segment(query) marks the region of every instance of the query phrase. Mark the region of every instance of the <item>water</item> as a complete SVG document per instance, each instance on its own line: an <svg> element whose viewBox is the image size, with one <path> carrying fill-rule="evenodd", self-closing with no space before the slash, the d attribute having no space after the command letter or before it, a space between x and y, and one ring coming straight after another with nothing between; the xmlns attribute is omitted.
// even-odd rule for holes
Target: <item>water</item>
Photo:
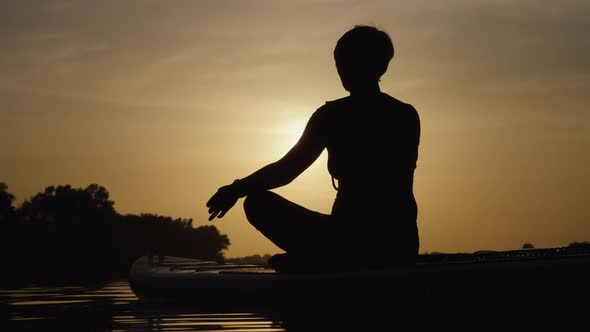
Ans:
<svg viewBox="0 0 590 332"><path fill-rule="evenodd" d="M374 330L379 327L390 327L389 317L382 315L380 320L357 312L355 317L340 308L337 312L328 308L291 308L287 311L272 307L240 308L199 308L188 306L145 306L136 298L126 281L114 281L96 287L78 286L40 287L36 286L0 290L1 324L0 331L222 331L245 332L306 331L362 331L364 327L372 326ZM369 316L374 316L375 312L369 312Z"/></svg>
<svg viewBox="0 0 590 332"><path fill-rule="evenodd" d="M419 309L411 309L411 314L390 306L386 303L365 303L352 307L345 303L340 306L327 308L310 305L286 309L271 306L266 308L198 308L187 306L146 306L139 302L125 281L115 281L93 287L73 285L56 287L42 287L32 286L21 288L0 290L0 331L230 331L234 332L309 331L511 331L563 331L586 330L590 327L585 313L589 307L578 312L557 314L550 306L543 310L526 311L526 303L492 310L472 307L468 304L459 310L451 300L433 304L421 303Z"/></svg>
<svg viewBox="0 0 590 332"><path fill-rule="evenodd" d="M285 331L281 321L270 320L264 314L255 312L208 312L192 308L152 307L143 306L134 295L126 281L114 281L98 287L72 286L50 287L28 287L17 289L0 290L0 304L2 309L3 331L235 331Z"/></svg>

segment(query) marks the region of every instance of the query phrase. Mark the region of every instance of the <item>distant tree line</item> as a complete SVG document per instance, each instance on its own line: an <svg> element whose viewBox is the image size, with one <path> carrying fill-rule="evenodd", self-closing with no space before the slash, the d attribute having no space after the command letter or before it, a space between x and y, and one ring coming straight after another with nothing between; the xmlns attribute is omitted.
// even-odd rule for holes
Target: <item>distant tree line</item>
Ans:
<svg viewBox="0 0 590 332"><path fill-rule="evenodd" d="M578 251L576 252L590 253L590 241L583 241L579 242L571 242L566 246L560 248L566 248L571 252ZM547 248L536 248L531 242L526 242L518 249L525 250L533 250L540 249L538 250L549 249ZM453 253L447 252L442 252L434 251L432 252L424 252L420 254L421 256L438 255L447 255ZM495 250L491 250L488 252L495 252ZM470 253L459 253L469 255ZM484 251L479 251L482 252Z"/></svg>
<svg viewBox="0 0 590 332"><path fill-rule="evenodd" d="M8 190L6 184L0 182L0 226L2 237L0 244L0 258L2 262L2 276L0 282L95 281L126 277L133 262L141 256L150 253L224 262L223 252L230 244L229 238L212 225L193 227L191 219L174 218L152 214L122 215L117 212L106 188L94 183L84 188L73 188L69 186L51 186L23 202L18 208L13 206L15 197Z"/></svg>
<svg viewBox="0 0 590 332"><path fill-rule="evenodd" d="M263 266L267 266L268 262L272 255L268 254L261 255L257 254L256 254L254 255L240 257L226 258L225 261L226 263L239 264L256 265Z"/></svg>
<svg viewBox="0 0 590 332"><path fill-rule="evenodd" d="M571 242L565 247L568 248L573 248L586 249L590 249L590 242L586 241L582 241L580 242ZM532 243L528 243L528 242L523 244L522 249L535 249L535 247Z"/></svg>
<svg viewBox="0 0 590 332"><path fill-rule="evenodd" d="M586 241L581 241L583 242L572 242L568 244L568 247L573 248L571 247L579 248L583 248L590 249L590 242Z"/></svg>

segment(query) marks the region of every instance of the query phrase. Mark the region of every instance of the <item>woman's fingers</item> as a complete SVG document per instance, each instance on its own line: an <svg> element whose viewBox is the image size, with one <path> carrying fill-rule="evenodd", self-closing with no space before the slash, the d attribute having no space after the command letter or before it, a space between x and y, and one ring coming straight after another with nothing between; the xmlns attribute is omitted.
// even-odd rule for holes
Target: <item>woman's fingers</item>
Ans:
<svg viewBox="0 0 590 332"><path fill-rule="evenodd" d="M209 216L208 220L211 221L219 214L220 210L213 210L213 212L210 212L210 216Z"/></svg>
<svg viewBox="0 0 590 332"><path fill-rule="evenodd" d="M219 189L218 189L216 193L207 201L206 206L207 207L211 207L217 205L219 205L219 201L222 200L223 200L223 191L221 190L223 187Z"/></svg>
<svg viewBox="0 0 590 332"><path fill-rule="evenodd" d="M235 199L228 199L225 203L221 208L220 210L220 214L216 217L221 218L235 205L235 204L237 200Z"/></svg>
<svg viewBox="0 0 590 332"><path fill-rule="evenodd" d="M221 218L234 206L237 201L232 192L225 190L220 190L224 188L222 187L207 201L206 206L210 215L208 219L211 221L215 218Z"/></svg>
<svg viewBox="0 0 590 332"><path fill-rule="evenodd" d="M211 207L213 204L216 199L217 201L217 198L218 194L217 193L215 194L207 201L206 206L207 207Z"/></svg>
<svg viewBox="0 0 590 332"><path fill-rule="evenodd" d="M221 218L228 212L231 207L227 207L223 209L217 217L220 218Z"/></svg>
<svg viewBox="0 0 590 332"><path fill-rule="evenodd" d="M208 219L211 221L216 217L220 218L224 216L227 212L233 205L223 204L223 202L222 202L217 201L212 203L210 208L209 209L209 213L210 215Z"/></svg>
<svg viewBox="0 0 590 332"><path fill-rule="evenodd" d="M209 210L215 212L210 216L209 220L212 221L215 217L220 218L224 217L229 210L234 206L237 200L233 200L224 202L226 204L219 204L218 208L213 209L213 208Z"/></svg>

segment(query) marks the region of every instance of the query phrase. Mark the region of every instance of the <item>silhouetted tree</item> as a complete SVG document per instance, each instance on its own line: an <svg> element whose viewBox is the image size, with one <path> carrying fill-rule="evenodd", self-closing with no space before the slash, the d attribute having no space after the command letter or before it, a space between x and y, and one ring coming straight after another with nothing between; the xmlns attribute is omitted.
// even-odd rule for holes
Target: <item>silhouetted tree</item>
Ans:
<svg viewBox="0 0 590 332"><path fill-rule="evenodd" d="M168 217L151 214L131 215L123 216L123 238L133 241L134 245L133 252L133 256L139 256L147 252L158 253L174 256L181 256L198 259L209 260L224 261L222 251L228 248L230 244L228 237L219 233L218 229L212 225L207 225L196 228L192 228L192 219L183 219L179 218L175 219ZM136 231L141 229L141 233Z"/></svg>
<svg viewBox="0 0 590 332"><path fill-rule="evenodd" d="M166 255L179 256L201 259L223 261L223 252L230 244L228 237L221 234L215 226L210 225L193 228L192 219L173 218L151 214L131 215L121 215L117 212L106 188L97 184L92 184L84 188L73 188L69 185L61 186L51 186L27 200L17 209L12 208L13 196L6 191L6 185L2 184L0 188L0 198L2 202L2 216L9 212L14 215L14 221L9 228L4 222L4 230L8 231L10 241L2 241L1 254L4 264L3 271L9 271L13 275L3 274L13 279L30 280L100 280L116 277L126 277L132 264L136 259L150 251Z"/></svg>
<svg viewBox="0 0 590 332"><path fill-rule="evenodd" d="M272 255L268 254L262 255L257 254L253 255L240 257L228 258L225 260L227 263L240 264L244 264L257 265L264 266L268 265L268 262Z"/></svg>
<svg viewBox="0 0 590 332"><path fill-rule="evenodd" d="M94 222L108 220L116 215L114 208L114 202L109 200L109 194L105 187L93 184L83 189L75 189L68 185L55 187L51 186L47 187L43 193L39 193L30 199L25 201L20 209L23 216L28 222L48 222L62 225L73 226L78 222Z"/></svg>
<svg viewBox="0 0 590 332"><path fill-rule="evenodd" d="M3 263L3 267L10 267L15 266L18 259L14 253L15 253L19 239L14 235L18 233L18 226L16 222L16 214L13 204L15 196L8 191L8 187L4 182L0 182L0 224L2 236L0 240L0 255L4 256ZM0 281L4 278L0 277Z"/></svg>
<svg viewBox="0 0 590 332"><path fill-rule="evenodd" d="M0 182L0 223L7 221L12 219L14 215L14 208L12 204L15 198L16 197L7 191L8 187L4 182Z"/></svg>
<svg viewBox="0 0 590 332"><path fill-rule="evenodd" d="M522 249L533 249L536 247L531 243L524 243L522 247Z"/></svg>

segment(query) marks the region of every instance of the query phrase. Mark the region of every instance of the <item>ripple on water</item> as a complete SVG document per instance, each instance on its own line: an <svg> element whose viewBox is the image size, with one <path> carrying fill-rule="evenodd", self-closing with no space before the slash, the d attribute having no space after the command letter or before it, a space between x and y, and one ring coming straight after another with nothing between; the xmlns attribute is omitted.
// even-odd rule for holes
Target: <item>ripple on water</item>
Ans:
<svg viewBox="0 0 590 332"><path fill-rule="evenodd" d="M285 331L280 322L274 321L263 315L251 312L202 312L190 309L148 308L142 307L126 282L119 281L106 284L102 287L88 287L73 285L61 287L45 287L33 286L16 289L8 289L0 290L0 304L6 308L10 327L16 330L35 330L39 329L50 330L74 331L86 330L131 331L231 331L235 332L246 331L250 332L257 331L266 332Z"/></svg>

